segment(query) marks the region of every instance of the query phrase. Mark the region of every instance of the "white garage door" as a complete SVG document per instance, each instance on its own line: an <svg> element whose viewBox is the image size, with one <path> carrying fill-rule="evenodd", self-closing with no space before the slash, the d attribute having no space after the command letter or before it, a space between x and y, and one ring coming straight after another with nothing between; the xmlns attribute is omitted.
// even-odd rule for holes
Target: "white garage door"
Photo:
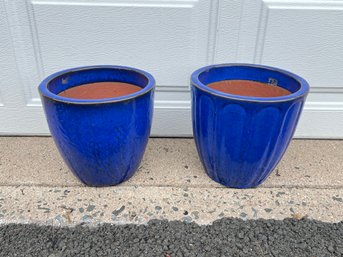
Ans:
<svg viewBox="0 0 343 257"><path fill-rule="evenodd" d="M214 63L233 62L243 62L260 63L279 67L290 70L306 78L312 87L296 135L298 137L327 138L343 138L343 0L330 1L304 0L125 0L0 0L0 134L47 134L48 130L37 91L37 87L41 79L52 72L71 67L98 64L115 64L132 66L147 70L155 76L158 85L156 95L153 135L166 136L188 136L192 134L191 129L189 83L189 77L192 71L201 66Z"/></svg>

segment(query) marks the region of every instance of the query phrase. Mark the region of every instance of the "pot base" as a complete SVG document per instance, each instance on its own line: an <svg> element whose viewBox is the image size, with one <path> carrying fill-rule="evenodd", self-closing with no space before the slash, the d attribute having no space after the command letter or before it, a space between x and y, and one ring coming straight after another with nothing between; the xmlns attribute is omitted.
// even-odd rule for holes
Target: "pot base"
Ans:
<svg viewBox="0 0 343 257"><path fill-rule="evenodd" d="M102 188L114 186L119 185L129 180L133 176L136 171L133 171L133 173L127 177L119 181L112 181L114 182L109 181L103 182L105 183L93 182L94 181L89 182L83 181L81 178L74 174L79 181L83 183L83 184L87 186L94 187Z"/></svg>
<svg viewBox="0 0 343 257"><path fill-rule="evenodd" d="M211 178L214 181L218 183L223 186L230 188L239 189L243 189L256 188L260 186L267 178L267 177L264 179L260 181L252 183L244 184L230 183L226 183L223 181L217 178L212 176L206 171L206 173L210 179Z"/></svg>

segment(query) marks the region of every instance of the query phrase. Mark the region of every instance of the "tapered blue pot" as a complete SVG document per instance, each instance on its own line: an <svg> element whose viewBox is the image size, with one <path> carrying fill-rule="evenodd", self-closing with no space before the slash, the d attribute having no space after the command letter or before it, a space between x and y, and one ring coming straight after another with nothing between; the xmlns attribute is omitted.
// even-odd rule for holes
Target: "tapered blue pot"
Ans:
<svg viewBox="0 0 343 257"><path fill-rule="evenodd" d="M58 72L46 78L39 86L39 90L49 127L53 138L61 155L72 172L84 183L91 186L106 186L118 184L130 178L137 169L141 161L149 138L153 112L153 101L155 81L151 75L144 71L128 67L107 66L93 66L70 69ZM109 98L97 100L88 100L67 98L57 95L61 92L69 88L88 83L103 82L111 82L113 81L133 84L143 88L135 93L115 98Z"/></svg>
<svg viewBox="0 0 343 257"><path fill-rule="evenodd" d="M245 64L224 64L204 67L194 72L191 77L192 109L193 132L197 150L203 165L209 177L226 186L236 188L249 188L258 186L265 180L279 162L288 146L296 128L309 88L308 83L300 77L290 72L273 67ZM224 80L248 80L276 85L288 90L292 93L286 96L265 98L234 95L223 93L208 87L208 84Z"/></svg>

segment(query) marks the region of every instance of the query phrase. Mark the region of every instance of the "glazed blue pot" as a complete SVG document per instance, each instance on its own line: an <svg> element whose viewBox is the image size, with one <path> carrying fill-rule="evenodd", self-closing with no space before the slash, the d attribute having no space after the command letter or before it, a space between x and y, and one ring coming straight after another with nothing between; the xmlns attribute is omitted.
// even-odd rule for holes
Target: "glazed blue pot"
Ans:
<svg viewBox="0 0 343 257"><path fill-rule="evenodd" d="M91 186L107 186L119 184L132 176L140 164L149 138L152 120L155 80L150 74L144 71L128 67L104 65L106 66L90 66L64 70L51 75L40 84L39 90L51 134L61 155L72 172L84 183ZM95 100L76 99L59 96L59 93L69 88L88 83L103 82L110 82L113 81L133 84L143 88L139 91L125 96Z"/></svg>
<svg viewBox="0 0 343 257"><path fill-rule="evenodd" d="M191 77L192 109L193 132L197 150L205 170L210 178L223 185L235 188L249 188L258 186L265 180L279 162L287 148L294 133L309 89L308 83L300 77L290 72L272 67L248 64L224 64L204 67L194 72ZM251 97L228 94L209 88L208 84L224 80L248 80L277 85L288 90L292 93L285 96L264 98L260 97Z"/></svg>

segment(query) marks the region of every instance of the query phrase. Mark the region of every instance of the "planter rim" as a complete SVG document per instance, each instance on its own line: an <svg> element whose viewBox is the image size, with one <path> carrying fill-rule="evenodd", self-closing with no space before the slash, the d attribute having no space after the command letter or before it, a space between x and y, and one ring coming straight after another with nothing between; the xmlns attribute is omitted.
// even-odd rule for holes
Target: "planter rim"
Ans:
<svg viewBox="0 0 343 257"><path fill-rule="evenodd" d="M223 98L241 101L250 102L257 102L262 103L267 102L271 103L276 102L282 102L289 101L306 96L309 91L309 85L307 81L299 76L289 71L274 67L265 65L244 63L225 63L221 64L215 64L206 66L199 69L193 72L191 76L191 84L201 90L206 92ZM247 67L265 69L281 73L294 79L299 83L300 87L296 92L284 96L276 97L258 97L244 96L225 93L211 88L202 83L199 79L199 75L204 72L210 69L224 67L232 67L230 66L243 67Z"/></svg>
<svg viewBox="0 0 343 257"><path fill-rule="evenodd" d="M56 72L50 75L43 80L40 84L38 88L41 95L45 97L49 98L55 101L62 102L70 104L82 104L86 105L91 104L103 104L121 102L136 98L149 92L155 87L155 80L151 74L145 71L135 68L127 66L111 65L93 65L89 66L83 66L66 69ZM97 99L81 99L64 97L53 93L48 89L48 85L50 81L64 74L76 72L86 70L93 70L96 69L118 69L132 71L140 74L147 78L147 85L140 90L134 93L118 97L111 98Z"/></svg>

